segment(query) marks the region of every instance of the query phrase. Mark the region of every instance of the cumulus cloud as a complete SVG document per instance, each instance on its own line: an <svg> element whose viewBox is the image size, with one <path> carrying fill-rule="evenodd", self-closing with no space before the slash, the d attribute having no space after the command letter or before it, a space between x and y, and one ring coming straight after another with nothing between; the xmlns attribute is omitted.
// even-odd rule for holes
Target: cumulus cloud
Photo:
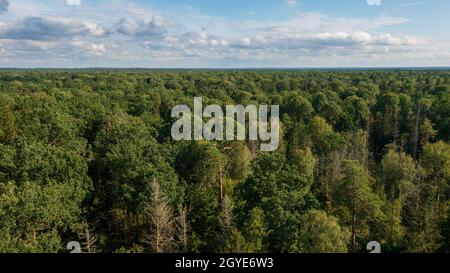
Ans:
<svg viewBox="0 0 450 273"><path fill-rule="evenodd" d="M208 46L228 46L230 43L226 40L217 36L211 36L204 32L199 32L201 33L186 33L183 38L188 38L191 45Z"/></svg>
<svg viewBox="0 0 450 273"><path fill-rule="evenodd" d="M330 60L374 60L388 55L391 59L422 54L429 44L419 37L386 32L389 26L407 23L409 19L400 17L386 16L371 18L327 15L320 13L297 13L284 20L228 18L211 16L188 10L166 13L157 10L142 8L137 4L114 5L110 2L104 2L105 7L109 7L108 12L104 8L88 13L81 18L95 14L90 21L78 19L69 19L70 12L59 17L48 17L40 15L16 20L0 19L0 55L10 58L35 59L51 59L55 61L63 58L72 59L75 63L79 60L98 60L104 65L122 61L128 66L155 66L159 63L193 66L219 66L227 61L231 66L240 62L246 66L256 64L282 66L291 64L300 65L302 60L306 60L307 64L323 66ZM282 1L287 4L298 1Z"/></svg>
<svg viewBox="0 0 450 273"><path fill-rule="evenodd" d="M381 6L382 2L381 0L366 0L368 5L371 6Z"/></svg>
<svg viewBox="0 0 450 273"><path fill-rule="evenodd" d="M138 20L130 18L123 18L117 23L116 23L114 28L117 33L139 37L145 37L160 36L167 33L167 28L165 22L163 18L158 16L154 16L149 20Z"/></svg>
<svg viewBox="0 0 450 273"><path fill-rule="evenodd" d="M101 43L87 42L86 41L74 40L75 41L70 41L69 44L75 48L77 50L81 50L82 53L84 53L96 55L102 55L106 52L106 48L105 44Z"/></svg>
<svg viewBox="0 0 450 273"><path fill-rule="evenodd" d="M56 44L56 43L48 41L43 41L21 40L9 40L5 39L7 40L0 40L0 47L4 49L10 50L13 49L16 51L22 52L27 52L46 51L55 48Z"/></svg>
<svg viewBox="0 0 450 273"><path fill-rule="evenodd" d="M0 0L0 14L5 12L8 11L9 4L9 0Z"/></svg>
<svg viewBox="0 0 450 273"><path fill-rule="evenodd" d="M388 47L392 51L408 51L412 47L423 44L420 38L396 34L383 33L378 31L384 27L408 22L408 19L393 17L380 17L371 19L357 18L332 17L316 13L300 13L296 17L283 21L273 22L249 21L236 23L230 21L228 25L232 31L224 31L212 25L202 28L200 32L190 31L180 34L179 30L175 30L169 27L163 39L147 39L144 43L144 48L150 50L148 54L157 58L164 58L168 56L175 58L208 59L212 60L221 59L266 60L270 58L281 59L295 59L301 56L326 56L330 54L334 56L350 56L354 54L370 54L375 55L386 54Z"/></svg>
<svg viewBox="0 0 450 273"><path fill-rule="evenodd" d="M80 6L81 4L81 0L66 0L67 5L72 6Z"/></svg>
<svg viewBox="0 0 450 273"><path fill-rule="evenodd" d="M280 33L270 36L243 37L235 41L232 45L237 48L256 49L266 50L273 49L278 49L295 51L296 50L321 51L325 49L335 50L340 49L344 52L350 49L354 50L359 48L379 46L411 46L418 45L423 42L419 39L414 37L404 36L394 36L390 34L385 34L373 35L367 32L361 31L351 33L342 32L328 33L306 34L300 34Z"/></svg>
<svg viewBox="0 0 450 273"><path fill-rule="evenodd" d="M372 35L369 33L362 31L352 33L345 33L341 32L337 33L325 33L310 37L306 37L306 41L312 42L313 44L317 44L317 46L325 45L336 46L375 46L373 45L382 46L409 46L421 44L421 40L413 37L403 36L396 37L389 34Z"/></svg>
<svg viewBox="0 0 450 273"><path fill-rule="evenodd" d="M85 36L87 35L99 37L106 34L105 30L100 26L94 23L79 21L71 19L59 17L27 17L27 18L8 24L0 25L0 38L13 39L36 40L48 40L64 38L68 38L76 36Z"/></svg>
<svg viewBox="0 0 450 273"><path fill-rule="evenodd" d="M242 37L232 37L231 46L237 48L251 50L269 51L270 50L294 53L297 51L306 50L312 52L318 52L329 48L337 54L344 54L344 51L361 49L365 47L396 46L404 47L416 45L422 43L421 39L402 35L395 35L378 31L385 27L405 23L408 19L396 17L377 17L372 19L360 18L333 17L317 13L300 13L295 17L288 20L276 22L265 22L256 24L248 23L241 26L246 35Z"/></svg>

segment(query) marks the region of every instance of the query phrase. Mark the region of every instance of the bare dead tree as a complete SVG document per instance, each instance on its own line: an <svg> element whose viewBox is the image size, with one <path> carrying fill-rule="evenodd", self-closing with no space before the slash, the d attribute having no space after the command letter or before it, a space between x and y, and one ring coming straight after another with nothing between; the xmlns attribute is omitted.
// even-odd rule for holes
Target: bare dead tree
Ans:
<svg viewBox="0 0 450 273"><path fill-rule="evenodd" d="M95 245L98 239L98 237L95 233L93 228L91 228L87 222L83 222L82 226L82 230L79 233L79 237L83 240L82 245L83 249L85 249L87 253L95 253L96 251L96 247Z"/></svg>
<svg viewBox="0 0 450 273"><path fill-rule="evenodd" d="M150 199L145 206L145 219L147 223L146 229L144 230L143 237L143 242L148 244L152 251L159 253L168 252L173 250L174 238L174 234L173 211L160 188L159 184L156 179L153 179L150 185L151 193Z"/></svg>
<svg viewBox="0 0 450 273"><path fill-rule="evenodd" d="M186 207L180 207L178 211L178 214L175 220L175 229L177 245L179 246L182 252L187 252L187 248L189 239L189 235L191 230L191 228L187 220L188 210Z"/></svg>

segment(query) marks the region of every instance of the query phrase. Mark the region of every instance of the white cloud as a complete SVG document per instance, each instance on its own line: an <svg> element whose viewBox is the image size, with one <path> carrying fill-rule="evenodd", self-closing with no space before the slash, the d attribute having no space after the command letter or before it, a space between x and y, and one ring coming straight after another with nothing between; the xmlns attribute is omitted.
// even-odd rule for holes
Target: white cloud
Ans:
<svg viewBox="0 0 450 273"><path fill-rule="evenodd" d="M73 46L76 49L81 50L82 53L84 53L96 55L102 55L106 52L106 48L105 44L101 43L96 43L83 41L75 40L74 41L70 41L69 44Z"/></svg>
<svg viewBox="0 0 450 273"><path fill-rule="evenodd" d="M189 44L189 45L202 46L222 47L226 47L229 46L229 42L225 39L219 37L215 35L208 35L206 32L194 33L189 32L191 33L186 33L183 35L183 39L178 39L177 38L176 43L183 43L183 41L188 40Z"/></svg>
<svg viewBox="0 0 450 273"><path fill-rule="evenodd" d="M65 9L61 12L53 10L47 6L42 10L31 12L35 16L23 17L19 14L0 19L0 66L4 66L7 58L18 65L37 62L44 66L51 62L57 65L59 60L66 60L58 66L80 64L81 60L86 61L83 65L140 66L180 67L269 66L308 66L383 64L394 63L405 64L409 61L413 62L421 56L426 56L430 61L437 52L448 52L450 37L439 39L439 45L423 38L396 32L390 26L408 23L409 19L400 17L384 16L371 18L356 16L339 16L308 12L298 12L285 19L278 20L262 19L241 14L243 18L231 18L202 14L198 10L178 8L171 10L157 10L126 1L104 1L94 9L85 5L78 9ZM9 16L18 6L12 5Z"/></svg>
<svg viewBox="0 0 450 273"><path fill-rule="evenodd" d="M398 17L390 17L384 16L371 19L367 18L334 17L318 13L299 13L294 17L287 20L271 22L271 21L262 22L250 21L239 24L235 28L248 32L249 31L259 34L288 33L294 33L313 34L327 32L346 32L350 33L360 31L372 32L373 31L378 31L383 28L395 25L402 24L409 22L409 19Z"/></svg>
<svg viewBox="0 0 450 273"><path fill-rule="evenodd" d="M162 17L158 16L154 16L149 20L138 20L130 18L122 18L119 22L115 24L114 28L118 33L127 35L131 35L139 37L145 37L160 36L167 33L166 23Z"/></svg>
<svg viewBox="0 0 450 273"><path fill-rule="evenodd" d="M252 41L251 42L251 38L247 37L243 37L240 39L240 43L239 44L243 46L250 46Z"/></svg>
<svg viewBox="0 0 450 273"><path fill-rule="evenodd" d="M243 48L253 50L261 50L266 51L275 50L282 51L286 53L293 53L298 50L311 52L320 52L324 50L332 50L337 54L347 54L347 52L373 47L391 46L406 47L419 45L423 43L422 39L406 36L394 36L390 34L383 34L375 35L362 31L352 33L340 32L328 33L330 32L312 34L290 33L273 33L273 35L253 37L243 37L234 42L232 45L237 48Z"/></svg>
<svg viewBox="0 0 450 273"><path fill-rule="evenodd" d="M85 21L80 21L62 17L28 17L18 21L0 25L0 39L35 40L52 40L64 38L69 38L75 36L91 36L100 37L106 34L106 31L100 26L98 24Z"/></svg>
<svg viewBox="0 0 450 273"><path fill-rule="evenodd" d="M337 33L328 33L318 34L314 36L306 37L305 41L311 41L317 43L319 47L321 45L338 46L411 46L421 44L422 42L420 39L412 37L404 36L393 36L389 34L372 35L369 33L362 31L351 33L345 33L341 32Z"/></svg>
<svg viewBox="0 0 450 273"><path fill-rule="evenodd" d="M80 6L81 4L81 0L66 0L67 5L72 6Z"/></svg>
<svg viewBox="0 0 450 273"><path fill-rule="evenodd" d="M24 52L46 51L55 48L56 44L57 43L47 41L43 41L23 40L16 40L2 39L4 40L0 40L0 47L4 49L9 49L9 50L13 48L17 51Z"/></svg>
<svg viewBox="0 0 450 273"><path fill-rule="evenodd" d="M381 6L382 2L381 0L366 0L368 5L371 6Z"/></svg>
<svg viewBox="0 0 450 273"><path fill-rule="evenodd" d="M285 2L287 6L292 7L293 7L297 6L298 2L297 0L286 0Z"/></svg>

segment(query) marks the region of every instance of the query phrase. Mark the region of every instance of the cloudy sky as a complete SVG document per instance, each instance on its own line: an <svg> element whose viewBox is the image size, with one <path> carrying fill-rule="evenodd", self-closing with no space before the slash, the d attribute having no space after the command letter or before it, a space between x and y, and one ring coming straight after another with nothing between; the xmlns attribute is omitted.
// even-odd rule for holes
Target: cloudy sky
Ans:
<svg viewBox="0 0 450 273"><path fill-rule="evenodd" d="M336 67L423 66L450 66L450 1L446 0L192 0L148 0L144 1L120 0L0 0L0 67L133 67L166 68L293 67Z"/></svg>

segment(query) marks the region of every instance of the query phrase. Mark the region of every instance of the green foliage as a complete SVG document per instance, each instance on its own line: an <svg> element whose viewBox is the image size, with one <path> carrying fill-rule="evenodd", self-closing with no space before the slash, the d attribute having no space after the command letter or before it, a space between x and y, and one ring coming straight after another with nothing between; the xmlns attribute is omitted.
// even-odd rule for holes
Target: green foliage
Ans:
<svg viewBox="0 0 450 273"><path fill-rule="evenodd" d="M245 201L244 208L246 212L258 207L262 209L264 213L269 233L268 238L269 244L268 249L274 251L286 252L291 251L298 251L298 232L297 228L299 224L301 213L310 207L315 204L312 196L310 196L309 191L311 185L308 179L304 176L300 175L295 167L287 163L285 159L280 154L264 154L260 155L254 164L253 168L254 172L243 184L239 185L238 193Z"/></svg>
<svg viewBox="0 0 450 273"><path fill-rule="evenodd" d="M185 147L179 154L176 164L177 164L177 169L181 176L185 178L188 183L199 183L208 186L215 185L221 173L224 172L227 161L227 157L213 144L206 142L192 142Z"/></svg>
<svg viewBox="0 0 450 273"><path fill-rule="evenodd" d="M348 246L350 239L350 232L348 229L341 227L337 217L329 216L323 211L313 209L308 211L302 216L300 221L299 248L301 253L344 253L348 251L347 245Z"/></svg>
<svg viewBox="0 0 450 273"><path fill-rule="evenodd" d="M373 191L370 184L368 175L364 169L357 161L348 160L343 162L343 170L344 176L335 193L335 202L337 206L337 213L342 222L343 223L352 227L352 250L355 251L363 248L362 238L366 238L371 232L371 227L376 227L378 223L383 216L381 208L381 200Z"/></svg>
<svg viewBox="0 0 450 273"><path fill-rule="evenodd" d="M255 253L262 252L266 249L264 242L269 234L265 220L264 211L258 207L254 207L250 212L248 220L244 222L243 232L246 239L248 245L247 252Z"/></svg>
<svg viewBox="0 0 450 273"><path fill-rule="evenodd" d="M416 169L415 164L412 158L403 152L399 153L391 149L383 158L381 163L382 173L382 179L384 188L389 200L392 202L397 199L400 199L401 201L405 200L408 196L414 189L413 184L416 174Z"/></svg>
<svg viewBox="0 0 450 273"><path fill-rule="evenodd" d="M2 70L0 74L0 252L65 252L67 242L75 240L85 243L90 236L90 248L100 252L135 253L149 251L220 252L333 252L364 251L367 241L380 241L383 252L450 252L449 229L450 173L450 79L448 70L425 71L385 70L361 71L210 71L94 70ZM192 106L193 96L201 96L205 105L254 104L280 105L281 122L280 149L273 153L260 152L256 141L174 142L171 137L172 107L179 104ZM143 238L154 238L155 215L163 215L172 235L166 237L181 245L167 244L157 250ZM155 178L165 202L153 202L154 192L149 185Z"/></svg>
<svg viewBox="0 0 450 273"><path fill-rule="evenodd" d="M233 142L226 151L228 158L227 163L228 161L228 174L231 179L240 180L244 180L251 172L251 154L247 146L242 142Z"/></svg>
<svg viewBox="0 0 450 273"><path fill-rule="evenodd" d="M0 236L4 238L0 247L0 252L57 252L62 248L61 235L69 229L73 229L73 226L81 212L79 198L74 198L74 194L78 191L68 184L57 184L53 183L43 186L40 185L35 182L26 182L19 188L12 181L5 184L0 184Z"/></svg>
<svg viewBox="0 0 450 273"><path fill-rule="evenodd" d="M316 162L316 160L310 148L308 146L305 150L301 149L296 149L292 151L292 158L294 163L297 167L299 173L302 175L311 179L313 179Z"/></svg>

